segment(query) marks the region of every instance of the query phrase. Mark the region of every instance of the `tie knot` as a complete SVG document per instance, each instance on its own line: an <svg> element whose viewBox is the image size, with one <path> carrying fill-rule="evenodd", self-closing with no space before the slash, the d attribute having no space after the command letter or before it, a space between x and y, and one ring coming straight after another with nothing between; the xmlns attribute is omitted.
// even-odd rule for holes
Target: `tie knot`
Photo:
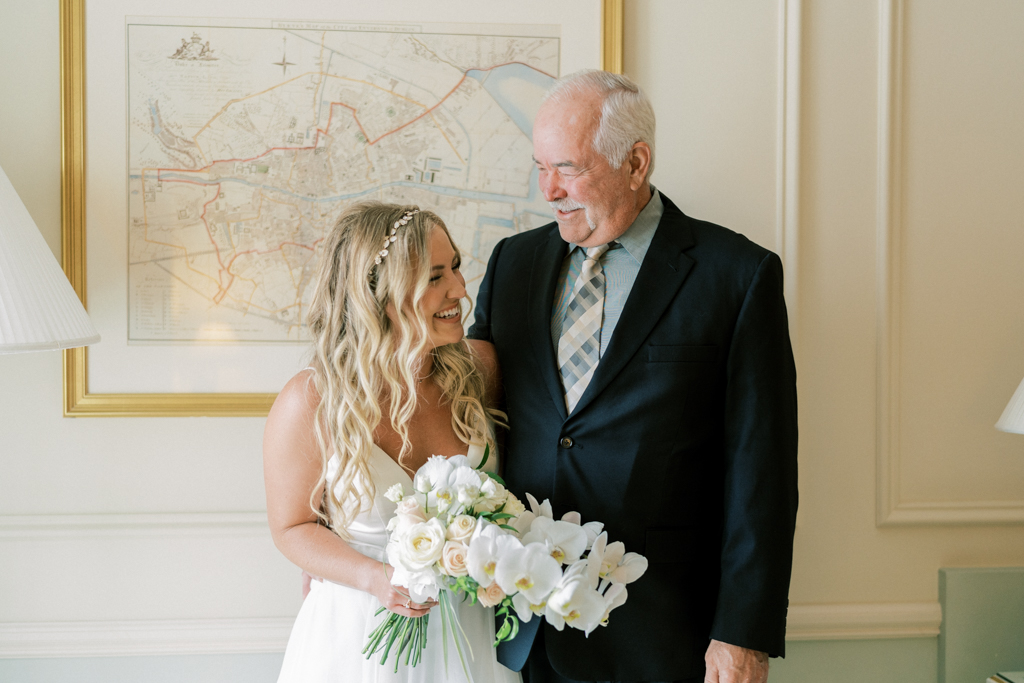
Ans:
<svg viewBox="0 0 1024 683"><path fill-rule="evenodd" d="M598 260L608 251L612 244L605 244L593 247L586 248L585 257L588 260Z"/></svg>

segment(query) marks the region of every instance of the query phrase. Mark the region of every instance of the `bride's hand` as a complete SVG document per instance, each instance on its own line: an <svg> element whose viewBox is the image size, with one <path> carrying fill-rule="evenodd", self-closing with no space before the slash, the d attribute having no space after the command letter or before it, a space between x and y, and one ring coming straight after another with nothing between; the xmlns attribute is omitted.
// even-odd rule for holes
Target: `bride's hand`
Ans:
<svg viewBox="0 0 1024 683"><path fill-rule="evenodd" d="M432 607L438 603L432 599L424 603L417 603L411 600L405 587L394 586L389 582L393 570L390 565L384 565L385 572L381 572L378 579L375 583L375 588L372 593L386 609L402 616L413 617L421 617L426 615Z"/></svg>

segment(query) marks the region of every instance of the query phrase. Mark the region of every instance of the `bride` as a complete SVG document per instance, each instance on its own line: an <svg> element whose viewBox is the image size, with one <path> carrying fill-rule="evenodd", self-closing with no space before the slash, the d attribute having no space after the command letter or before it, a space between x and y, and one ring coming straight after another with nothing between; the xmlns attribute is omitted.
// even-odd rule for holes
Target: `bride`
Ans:
<svg viewBox="0 0 1024 683"><path fill-rule="evenodd" d="M429 620L428 645L415 669L402 663L394 673L394 655L382 666L378 655L368 660L362 653L369 635L388 614L374 615L380 607L408 618L428 615L436 603L413 603L404 588L390 584L391 567L385 563L386 525L396 509L382 494L396 482L411 490L411 477L431 455L465 454L477 466L486 447L496 453L492 423L497 371L493 349L483 345L472 351L463 337L462 300L466 294L459 253L438 215L409 206L364 203L347 210L326 238L307 320L315 344L312 364L286 383L269 414L264 437L264 469L269 523L275 545L293 563L324 581L313 581L290 636L278 683L315 683L331 681L465 681L484 683L520 681L518 676L495 661L493 610L458 601L461 624L473 654L465 656L466 672L455 655L445 664L440 615Z"/></svg>

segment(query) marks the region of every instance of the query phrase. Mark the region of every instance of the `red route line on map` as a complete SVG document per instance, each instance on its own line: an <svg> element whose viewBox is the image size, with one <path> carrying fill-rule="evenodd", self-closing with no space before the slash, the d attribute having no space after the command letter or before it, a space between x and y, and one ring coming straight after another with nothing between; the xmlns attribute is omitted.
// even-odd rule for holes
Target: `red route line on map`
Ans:
<svg viewBox="0 0 1024 683"><path fill-rule="evenodd" d="M263 254L281 250L284 246L290 245L315 251L309 247L292 242L283 242L276 247L265 251L251 250L236 253L225 266L219 247L212 235L206 216L207 206L219 197L221 184L212 185L184 179L162 179L161 172L202 173L221 163L241 163L252 162L276 151L299 151L317 148L321 134L328 135L333 119L333 112L336 105L351 110L353 119L370 146L426 117L439 107L457 91L467 80L469 71L490 71L496 68L513 64L521 64L553 78L550 74L518 61L511 61L486 68L471 68L464 71L462 76L453 88L433 105L417 116L371 141L358 118L356 109L342 102L330 102L328 123L324 129L317 128L314 145L305 147L273 147L252 158L226 159L216 160L204 167L196 169L156 168L157 182L177 182L198 185L204 187L216 187L217 191L213 198L204 204L201 217L212 245L217 255L217 259L222 271L230 276L227 286L220 284L220 290L213 298L213 302L218 305L227 294L236 276L230 270L237 258L242 255L252 253ZM144 186L145 170L142 171L142 180Z"/></svg>

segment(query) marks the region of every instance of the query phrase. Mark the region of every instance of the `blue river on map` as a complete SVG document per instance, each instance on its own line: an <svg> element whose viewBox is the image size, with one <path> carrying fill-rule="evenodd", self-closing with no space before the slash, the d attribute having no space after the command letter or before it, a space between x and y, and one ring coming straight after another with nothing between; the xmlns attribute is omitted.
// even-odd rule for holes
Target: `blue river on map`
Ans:
<svg viewBox="0 0 1024 683"><path fill-rule="evenodd" d="M480 82L484 88L526 136L532 140L532 125L536 109L523 110L520 103L524 101L540 102L540 98L554 80L554 78L521 63L511 63L486 70L469 70L465 74Z"/></svg>

